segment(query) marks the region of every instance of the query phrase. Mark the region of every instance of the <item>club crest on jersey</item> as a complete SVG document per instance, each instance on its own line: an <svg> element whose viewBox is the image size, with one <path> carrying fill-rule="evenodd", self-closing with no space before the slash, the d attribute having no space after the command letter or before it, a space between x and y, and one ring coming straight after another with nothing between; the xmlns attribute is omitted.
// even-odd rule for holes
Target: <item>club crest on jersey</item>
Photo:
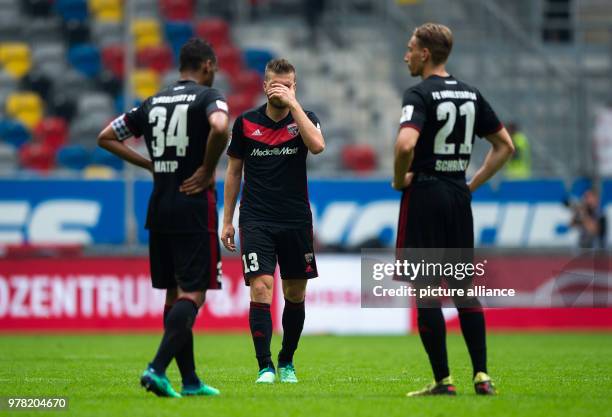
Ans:
<svg viewBox="0 0 612 417"><path fill-rule="evenodd" d="M309 264L313 261L314 257L314 254L312 253L306 253L304 256L306 263Z"/></svg>
<svg viewBox="0 0 612 417"><path fill-rule="evenodd" d="M288 132L294 137L298 135L299 131L299 129L296 123L293 123L287 126L287 128Z"/></svg>

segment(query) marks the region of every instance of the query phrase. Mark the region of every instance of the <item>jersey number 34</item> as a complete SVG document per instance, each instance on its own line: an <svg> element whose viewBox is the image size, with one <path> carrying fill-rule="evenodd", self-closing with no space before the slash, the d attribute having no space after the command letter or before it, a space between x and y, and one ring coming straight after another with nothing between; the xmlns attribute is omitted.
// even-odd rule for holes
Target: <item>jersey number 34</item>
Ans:
<svg viewBox="0 0 612 417"><path fill-rule="evenodd" d="M155 138L152 144L153 157L162 157L167 147L176 147L176 157L186 156L186 150L189 143L189 138L187 134L187 118L188 104L178 104L175 108L171 115L167 130L165 129L167 117L167 109L161 106L157 106L152 108L149 113L149 123L153 125L152 134Z"/></svg>
<svg viewBox="0 0 612 417"><path fill-rule="evenodd" d="M447 101L439 104L436 111L438 121L446 121L435 136L434 143L434 153L438 155L446 155L455 154L456 148L455 143L447 143L447 139L453 132L457 117L457 107L453 102ZM466 116L464 136L463 142L459 145L459 153L468 155L471 154L475 117L475 106L473 101L468 101L459 106L460 116Z"/></svg>

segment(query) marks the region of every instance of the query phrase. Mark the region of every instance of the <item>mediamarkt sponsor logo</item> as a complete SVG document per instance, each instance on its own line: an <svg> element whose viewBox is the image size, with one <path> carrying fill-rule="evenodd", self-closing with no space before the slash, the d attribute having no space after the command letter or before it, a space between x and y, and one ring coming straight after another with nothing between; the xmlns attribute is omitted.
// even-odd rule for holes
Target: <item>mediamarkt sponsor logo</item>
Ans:
<svg viewBox="0 0 612 417"><path fill-rule="evenodd" d="M257 157L266 156L272 156L289 155L293 155L298 153L298 147L288 148L290 147L284 147L282 148L277 148L267 149L263 150L258 148L253 149L251 156L259 156Z"/></svg>

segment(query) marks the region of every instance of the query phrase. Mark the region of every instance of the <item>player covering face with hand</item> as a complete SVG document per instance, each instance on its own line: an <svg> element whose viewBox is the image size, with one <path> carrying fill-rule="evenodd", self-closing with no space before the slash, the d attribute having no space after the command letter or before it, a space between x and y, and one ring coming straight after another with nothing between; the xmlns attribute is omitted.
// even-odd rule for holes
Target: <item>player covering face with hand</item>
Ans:
<svg viewBox="0 0 612 417"><path fill-rule="evenodd" d="M231 143L228 149L229 161L225 182L225 199L222 242L229 251L236 251L234 226L232 222L243 173L244 178L239 217L241 254L246 285L250 286L250 305L249 322L259 368L256 383L273 383L276 379L276 370L271 356L270 347L273 328L270 309L273 295L273 275L278 261L285 303L282 319L283 335L282 348L278 356L278 376L281 382L297 383L293 361L305 320L304 302L307 279L318 277L313 245L312 219L307 190L306 161L308 153L317 154L324 150L325 144L318 119L314 113L303 110L296 98L296 74L294 66L284 59L274 59L266 65L264 85L267 103L238 117L233 126Z"/></svg>
<svg viewBox="0 0 612 417"><path fill-rule="evenodd" d="M471 193L495 174L511 156L514 149L510 137L499 121L494 111L478 90L455 78L446 71L445 64L452 48L452 33L445 25L428 23L417 28L410 39L404 59L412 75L422 77L422 82L406 90L403 97L402 112L395 150L393 187L402 192L396 248L408 251L412 248L459 248L464 252L473 253L474 241L471 205ZM455 395L455 388L450 375L446 347L446 330L440 300L435 298L419 298L417 302L418 330L434 373L434 383L421 390L408 393L409 396L432 395ZM487 359L484 314L479 301L476 297L452 298L458 310L461 328L472 361L474 386L477 394L494 395L495 390L487 371ZM483 164L468 184L465 177L475 135L485 138L492 146ZM469 285L471 279L457 280L452 278L446 281L449 286ZM416 279L415 286L433 284Z"/></svg>

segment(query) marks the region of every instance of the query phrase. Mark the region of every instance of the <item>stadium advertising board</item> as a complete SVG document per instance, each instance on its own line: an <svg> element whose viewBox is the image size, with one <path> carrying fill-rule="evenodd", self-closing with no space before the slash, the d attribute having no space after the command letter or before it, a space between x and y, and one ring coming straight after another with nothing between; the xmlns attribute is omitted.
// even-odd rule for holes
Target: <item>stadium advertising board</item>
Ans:
<svg viewBox="0 0 612 417"><path fill-rule="evenodd" d="M126 220L126 183L118 181L57 180L50 179L32 181L0 180L0 244L94 244L123 243L127 241ZM571 247L577 244L577 232L568 227L572 212L562 203L571 195L561 180L503 182L496 190L486 187L476 193L473 202L476 246L521 247ZM391 189L386 180L310 180L309 190L317 240L322 245L333 248L356 248L375 245L392 246L395 240L400 194ZM139 243L147 243L147 234L144 228L147 204L152 185L151 181L135 181L134 186L134 201L133 212L136 218ZM608 225L612 223L612 180L603 184L602 207L608 219ZM223 183L217 183L218 201L222 202ZM608 244L612 243L612 235L608 234Z"/></svg>

